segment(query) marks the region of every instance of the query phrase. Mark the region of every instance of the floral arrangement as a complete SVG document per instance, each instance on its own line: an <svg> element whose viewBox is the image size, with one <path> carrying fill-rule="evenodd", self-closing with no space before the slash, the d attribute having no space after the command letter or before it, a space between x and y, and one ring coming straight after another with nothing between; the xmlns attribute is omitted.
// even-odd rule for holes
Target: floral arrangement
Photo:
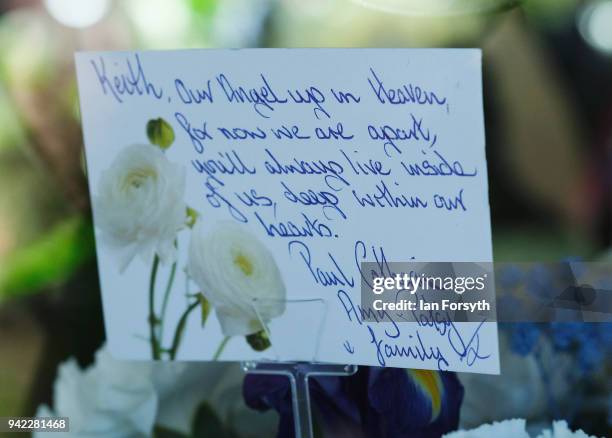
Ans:
<svg viewBox="0 0 612 438"><path fill-rule="evenodd" d="M83 371L73 358L60 365L54 388L53 410L43 404L38 408L36 416L65 416L70 418L70 432L59 436L91 436L176 438L194 436L208 436L221 438L273 436L276 429L275 418L270 415L262 415L250 409L242 402L241 390L242 371L237 364L204 363L148 362L119 361L112 358L104 346L96 354L95 363Z"/></svg>
<svg viewBox="0 0 612 438"><path fill-rule="evenodd" d="M292 437L294 431L289 379L281 376L244 375L238 364L117 361L112 358L105 347L96 353L95 363L82 371L73 358L60 365L54 388L54 410L44 405L37 410L38 416L65 416L70 418L70 436L109 436L174 438L208 436L219 438ZM310 379L311 400L315 415L315 427L322 436L380 437L438 437L458 428L463 388L455 373L391 368L361 367L355 375L348 377L317 377Z"/></svg>
<svg viewBox="0 0 612 438"><path fill-rule="evenodd" d="M504 325L508 340L510 350L518 356L532 359L535 364L544 393L549 418L566 418L571 422L578 416L582 401L586 399L589 386L600 377L612 352L612 323L563 322L553 321L551 322L523 322ZM526 293L543 300L554 298L555 291L560 289L555 284L557 275L543 265L536 265L528 271L510 267L501 273L501 287L509 289L523 287ZM562 261L578 278L585 269L580 258L570 257ZM596 279L598 288L609 290L609 278ZM561 403L559 399L564 399L566 403ZM565 392L565 396L561 396L560 392Z"/></svg>
<svg viewBox="0 0 612 438"><path fill-rule="evenodd" d="M612 324L603 323L552 322L550 323L519 323L508 325L506 329L511 351L520 356L533 358L545 395L548 415L553 418L565 418L571 421L575 419L578 414L582 401L586 399L590 382L594 382L604 370L607 360L612 352ZM560 397L560 391L574 394L570 397ZM565 399L567 403L560 403L559 398Z"/></svg>
<svg viewBox="0 0 612 438"><path fill-rule="evenodd" d="M92 198L96 226L101 230L101 241L116 255L119 272L124 272L137 255L151 267L148 295L149 308L148 325L152 359L176 359L188 318L195 309L200 308L203 327L211 310L215 309L224 337L212 359L218 359L231 336L245 336L248 343L255 351L262 351L271 345L265 329L265 322L284 313L286 291L281 275L272 254L255 236L236 223L220 222L207 234L198 213L184 203L185 171L182 166L171 162L165 154L174 141L174 130L165 120L159 118L148 121L146 130L151 144L130 145L121 150L108 169L101 174L97 194ZM176 324L170 345L164 345L164 329L168 324L167 309L177 271L178 249L178 233L187 229L191 231L186 273L200 288L199 292L190 294L190 300ZM170 270L159 307L157 292L159 269L169 266Z"/></svg>
<svg viewBox="0 0 612 438"><path fill-rule="evenodd" d="M219 438L253 438L262 436L293 437L294 429L289 380L284 376L244 375L238 364L116 361L104 347L98 351L93 365L83 371L72 358L60 366L54 388L54 410L44 405L38 407L37 416L65 416L70 418L70 436L111 436L173 438L208 436ZM348 377L315 377L310 380L311 403L318 436L382 437L467 438L511 437L516 438L594 438L580 430L572 432L565 421L554 421L551 428L528 429L526 419L516 419L484 424L471 430L458 430L464 389L455 373L391 368L361 367L355 375Z"/></svg>

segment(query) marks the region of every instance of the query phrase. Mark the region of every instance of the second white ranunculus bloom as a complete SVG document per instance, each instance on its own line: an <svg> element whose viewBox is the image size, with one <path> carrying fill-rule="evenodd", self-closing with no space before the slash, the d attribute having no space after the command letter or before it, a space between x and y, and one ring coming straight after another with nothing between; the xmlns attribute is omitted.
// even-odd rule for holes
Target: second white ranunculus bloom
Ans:
<svg viewBox="0 0 612 438"><path fill-rule="evenodd" d="M182 166L170 162L159 148L151 145L130 145L121 150L109 168L101 174L97 196L94 197L94 212L97 225L102 232L102 240L118 253L120 270L124 270L133 258L139 253L148 263L156 253L163 262L173 262L176 257L176 249L174 243L177 232L185 225L186 205L183 198L185 189L185 172Z"/></svg>
<svg viewBox="0 0 612 438"><path fill-rule="evenodd" d="M190 243L188 269L190 275L215 309L223 332L227 336L253 334L263 329L260 319L265 323L284 312L285 306L286 290L280 272L272 254L256 237L243 226L230 222L222 222L206 233L201 223L194 228Z"/></svg>

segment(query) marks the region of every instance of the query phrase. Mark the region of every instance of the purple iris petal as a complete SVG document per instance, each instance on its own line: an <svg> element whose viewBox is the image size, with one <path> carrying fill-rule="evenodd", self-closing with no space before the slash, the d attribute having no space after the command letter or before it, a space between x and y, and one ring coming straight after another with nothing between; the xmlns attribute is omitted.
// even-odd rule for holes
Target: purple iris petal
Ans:
<svg viewBox="0 0 612 438"><path fill-rule="evenodd" d="M440 391L441 401L440 411L432 417L432 399L430 394L422 389L414 379L406 370L395 368L372 368L370 378L370 397L371 407L380 415L380 422L383 426L382 437L412 437L419 438L438 437L458 427L460 407L463 399L463 387L454 373L435 372L440 379L441 385Z"/></svg>
<svg viewBox="0 0 612 438"><path fill-rule="evenodd" d="M432 395L415 381L413 376L403 369L393 368L360 367L355 375L348 377L310 377L310 393L317 426L322 430L324 436L366 438L438 437L445 433L457 429L460 407L463 397L463 388L454 373L440 373L432 371L440 386L436 388L440 402L440 409L432 414ZM243 388L244 397L248 406L260 410L275 409L280 415L278 438L293 437L293 419L289 380L284 377L251 374L245 377Z"/></svg>

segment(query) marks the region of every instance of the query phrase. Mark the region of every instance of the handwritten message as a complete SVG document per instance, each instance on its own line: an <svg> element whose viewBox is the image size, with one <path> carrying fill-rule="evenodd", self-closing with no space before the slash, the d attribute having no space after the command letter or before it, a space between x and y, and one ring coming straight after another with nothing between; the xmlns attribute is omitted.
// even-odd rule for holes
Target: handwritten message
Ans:
<svg viewBox="0 0 612 438"><path fill-rule="evenodd" d="M185 169L185 202L203 231L213 233L217 224L230 222L247 230L272 254L285 288L283 311L261 321L271 339L272 349L254 352L243 338L232 338L223 354L224 361L267 358L498 373L497 328L494 322L453 323L445 314L433 314L416 322L402 322L401 318L360 306L360 281L378 273L361 271L361 262L376 262L380 274L387 275L390 261L492 261L479 50L340 49L258 49L120 53L78 53L76 57L90 187L95 200L102 175L125 145L148 143L144 127L148 120L161 119L171 127L175 140L164 156ZM149 266L134 261L122 274L115 267L113 252L99 239L98 251L107 334L111 348L122 358L147 358L147 344L127 333L146 333L146 310L146 294L134 291L147 286ZM212 350L227 333L227 304L202 288L214 309L204 336L196 317L187 319L179 360L210 360ZM187 267L184 291L168 294L169 312L180 316L187 296L202 284ZM188 249L194 237L178 233L176 239L178 259L193 267ZM234 257L233 261L248 277L257 264ZM316 311L307 306L300 307L300 300L320 300L325 304ZM102 209L94 202L94 217L97 228Z"/></svg>

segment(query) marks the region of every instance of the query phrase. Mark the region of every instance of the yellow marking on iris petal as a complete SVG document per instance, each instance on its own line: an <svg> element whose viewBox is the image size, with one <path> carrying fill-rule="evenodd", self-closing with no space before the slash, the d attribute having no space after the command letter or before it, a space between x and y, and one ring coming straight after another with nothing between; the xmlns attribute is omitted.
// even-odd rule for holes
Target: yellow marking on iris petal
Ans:
<svg viewBox="0 0 612 438"><path fill-rule="evenodd" d="M244 275L248 276L252 275L254 271L254 267L252 262L247 256L242 253L239 253L234 256L234 264L242 271Z"/></svg>
<svg viewBox="0 0 612 438"><path fill-rule="evenodd" d="M437 371L425 370L409 369L408 372L424 393L430 397L432 409L432 414L431 421L434 421L440 413L442 400L443 390L442 382L439 374Z"/></svg>

